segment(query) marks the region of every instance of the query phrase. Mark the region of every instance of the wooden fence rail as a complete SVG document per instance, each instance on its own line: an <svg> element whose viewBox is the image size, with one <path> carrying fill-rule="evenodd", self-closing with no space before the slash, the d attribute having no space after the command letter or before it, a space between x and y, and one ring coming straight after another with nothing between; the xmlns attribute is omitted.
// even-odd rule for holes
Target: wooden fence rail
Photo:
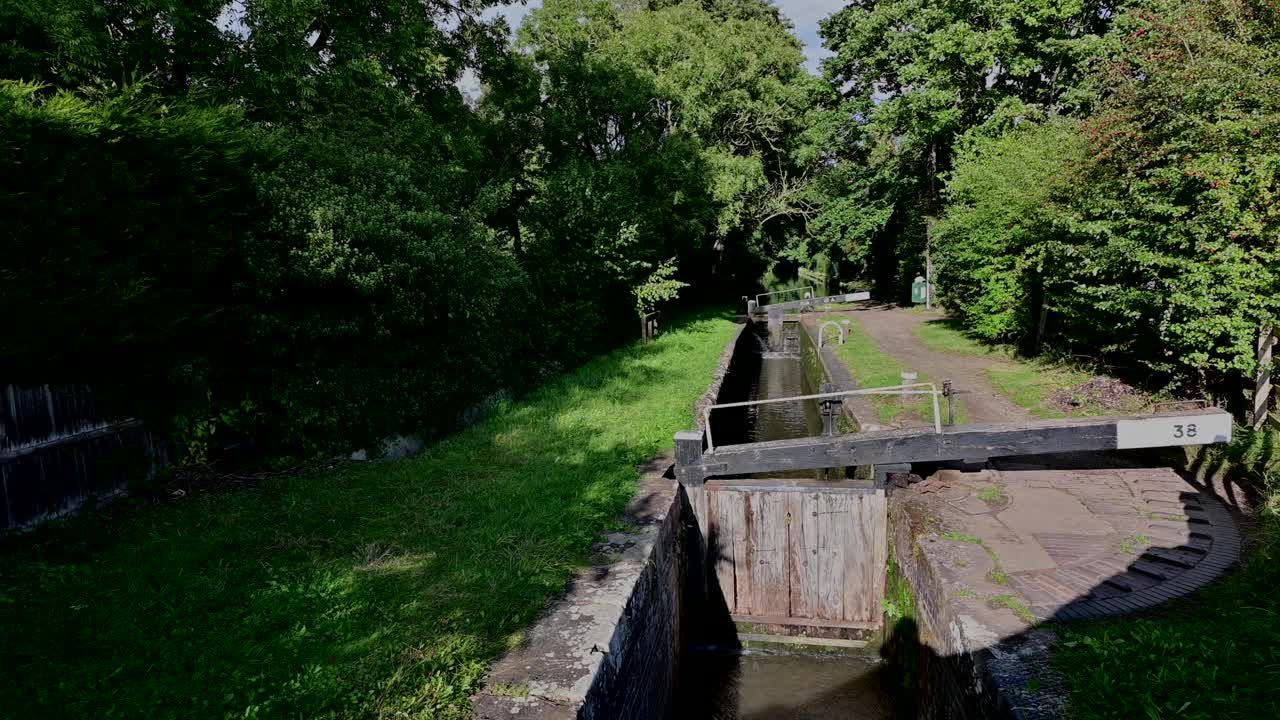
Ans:
<svg viewBox="0 0 1280 720"><path fill-rule="evenodd" d="M144 425L133 419L111 417L100 408L90 387L79 385L19 385L0 386L0 530L32 527L49 518L74 513L90 498L103 499L124 493L131 482L152 478L165 461L165 449Z"/></svg>

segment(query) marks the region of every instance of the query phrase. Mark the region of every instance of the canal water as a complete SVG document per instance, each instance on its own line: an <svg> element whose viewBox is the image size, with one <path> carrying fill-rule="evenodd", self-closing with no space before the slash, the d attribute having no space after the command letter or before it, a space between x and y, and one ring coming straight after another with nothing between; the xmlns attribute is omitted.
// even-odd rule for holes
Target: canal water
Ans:
<svg viewBox="0 0 1280 720"><path fill-rule="evenodd" d="M672 720L883 720L892 717L892 708L882 688L881 672L883 665L879 658L829 654L813 654L745 649L736 653L693 649L684 657ZM812 394L817 391L807 376L800 355L771 352L764 329L756 327L752 338L744 338L729 375L725 380L720 401L725 402ZM821 434L821 416L816 402L775 403L715 412L713 420L717 445L804 437ZM798 471L789 477L813 478L815 471ZM770 477L788 476L773 472Z"/></svg>
<svg viewBox="0 0 1280 720"><path fill-rule="evenodd" d="M749 337L744 338L735 356L731 372L724 382L719 402L730 402L809 395L818 391L807 376L799 349L802 345L798 336L790 353L770 348L768 332L764 327L757 325L748 329ZM811 400L755 405L739 408L725 408L713 412L712 426L716 445L725 445L770 440L801 438L820 434L822 425L819 404ZM806 470L789 473L770 473L768 477L813 478L816 472ZM804 332L794 323L789 323L785 332L790 335Z"/></svg>
<svg viewBox="0 0 1280 720"><path fill-rule="evenodd" d="M691 654L683 662L682 680L685 690L678 696L672 720L882 720L892 717L892 707L882 687L881 669L883 665L878 658L835 655L772 652L746 649L736 654Z"/></svg>

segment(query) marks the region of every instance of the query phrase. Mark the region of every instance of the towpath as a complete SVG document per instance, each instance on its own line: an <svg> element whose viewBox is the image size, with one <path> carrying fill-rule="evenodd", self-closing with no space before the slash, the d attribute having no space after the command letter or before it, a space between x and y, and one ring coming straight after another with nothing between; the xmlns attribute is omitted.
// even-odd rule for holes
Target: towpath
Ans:
<svg viewBox="0 0 1280 720"><path fill-rule="evenodd" d="M933 351L926 347L916 334L916 328L926 321L944 319L942 312L922 312L882 305L872 305L842 312L858 320L867 334L887 353L898 359L906 368L923 373L935 383L950 379L959 395L957 399L964 407L970 423L1013 422L1032 419L1029 413L993 389L984 371L988 368L1008 364L996 357L967 355Z"/></svg>

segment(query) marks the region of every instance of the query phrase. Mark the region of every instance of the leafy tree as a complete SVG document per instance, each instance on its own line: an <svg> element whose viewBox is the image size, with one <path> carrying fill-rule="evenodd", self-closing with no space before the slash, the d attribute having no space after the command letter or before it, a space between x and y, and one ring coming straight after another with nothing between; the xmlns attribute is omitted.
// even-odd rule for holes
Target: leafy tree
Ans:
<svg viewBox="0 0 1280 720"><path fill-rule="evenodd" d="M390 433L408 429L450 431L458 414L488 392L522 385L526 369L519 359L533 356L531 334L511 319L530 306L527 280L510 254L495 246L479 221L460 210L453 169L439 127L407 107L397 116L361 119L348 115L342 125L328 119L282 133L272 139L285 147L280 162L257 177L258 192L267 218L245 242L244 325L254 361L246 370L260 413L277 420L266 430L280 446L316 450L346 444L366 447Z"/></svg>
<svg viewBox="0 0 1280 720"><path fill-rule="evenodd" d="M1097 248L1074 313L1078 318L1090 306L1115 321L1115 328L1152 326L1161 341L1155 348L1119 341L1104 345L1140 358L1154 370L1204 386L1219 387L1223 375L1252 370L1258 324L1280 311L1280 82L1280 12L1273 2L1159 0L1123 16L1097 63L1098 108L1083 126L1093 160L1084 179L1090 206L1082 219Z"/></svg>
<svg viewBox="0 0 1280 720"><path fill-rule="evenodd" d="M789 219L802 218L812 211L802 194L814 165L803 135L822 85L804 70L799 42L768 12L773 6L763 3L733 3L719 9L686 2L656 11L625 16L622 28L600 51L616 55L653 84L657 111L670 131L686 132L703 146L703 155L712 175L710 183L716 208L716 262L731 242L739 254L751 250L749 239ZM771 251L777 244L765 244L757 250Z"/></svg>
<svg viewBox="0 0 1280 720"><path fill-rule="evenodd" d="M688 283L674 279L677 270L674 259L662 262L640 285L633 288L637 312L642 319L660 304L676 299L681 289L688 287Z"/></svg>
<svg viewBox="0 0 1280 720"><path fill-rule="evenodd" d="M648 0L646 6L648 10L657 11L684 4L696 7L717 20L738 20L761 21L776 25L789 31L793 29L792 23L782 15L776 5L770 0Z"/></svg>
<svg viewBox="0 0 1280 720"><path fill-rule="evenodd" d="M685 133L670 133L656 109L654 84L602 48L620 27L620 18L609 3L568 1L548 3L532 13L520 33L543 77L536 127L542 132L537 155L536 189L520 219L525 230L524 263L549 319L548 335L552 346L571 349L570 354L591 351L601 343L632 336L634 314L632 289L642 284L664 260L688 255L704 237L710 213L705 173L696 142Z"/></svg>
<svg viewBox="0 0 1280 720"><path fill-rule="evenodd" d="M686 278L726 275L778 244L770 238L801 222L810 209L801 193L814 162L802 135L819 84L803 70L799 45L764 3L725 4L718 10L690 2L645 9L620 7L607 2L549 2L533 14L520 35L547 77L546 99L535 123L545 135L543 167L550 173L584 140L595 149L588 156L606 160L614 154L598 150L611 142L634 149L647 142L681 149L688 172L675 184L689 205L677 212L683 229L659 242L644 241L646 224L639 223L640 246L656 249L637 269L649 273L662 258L675 254ZM607 231L611 234L632 221L623 217ZM575 139L565 144L562 132ZM642 142L643 133L657 133Z"/></svg>
<svg viewBox="0 0 1280 720"><path fill-rule="evenodd" d="M119 89L144 79L158 90L173 96L206 89L219 77L231 51L235 35L220 27L219 19L227 3L221 0L13 0L0 7L0 67L4 77L40 82L51 87L69 89Z"/></svg>
<svg viewBox="0 0 1280 720"><path fill-rule="evenodd" d="M942 294L953 317L962 321L976 336L988 340L1021 343L1035 339L1041 308L1060 300L1073 286L1070 268L1079 261L1072 232L1088 147L1075 124L1057 117L1042 123L1025 122L996 137L980 136L961 144L947 192L949 202L945 216L934 231L937 268Z"/></svg>
<svg viewBox="0 0 1280 720"><path fill-rule="evenodd" d="M1117 16L1113 32L1097 44L1092 76L1081 86L1094 94L1091 115L1074 122L1051 120L1039 126L1014 128L1003 135L973 137L960 156L951 184L953 203L939 233L943 281L958 313L981 335L1007 339L1028 338L1044 308L1053 340L1061 348L1155 371L1154 380L1233 397L1238 376L1254 371L1254 344L1260 323L1276 317L1280 295L1280 226L1275 199L1280 189L1280 44L1280 20L1273 4L1220 0L1208 3L1160 0Z"/></svg>
<svg viewBox="0 0 1280 720"><path fill-rule="evenodd" d="M847 253L863 258L881 296L887 299L903 294L912 275L920 270L928 224L942 212L942 176L951 169L956 138L978 127L1000 128L1031 111L1071 111L1074 102L1072 92L1090 47L1106 28L1116 3L1091 0L1053 0L986 2L943 2L939 0L876 0L851 3L821 23L824 44L836 54L824 63L827 77L843 99L836 111L841 120L828 129L825 142L837 161L846 165L825 192L838 201L825 204L832 210L817 222L828 246L844 245ZM850 251L851 244L875 246ZM856 202L840 202L843 197L857 198Z"/></svg>
<svg viewBox="0 0 1280 720"><path fill-rule="evenodd" d="M328 103L370 87L389 88L443 120L440 114L457 115L462 98L455 84L475 44L493 30L479 22L478 13L497 3L490 0L301 0L248 0L239 21L244 28L228 65L233 97L244 101L264 118L277 118L315 111L324 112Z"/></svg>

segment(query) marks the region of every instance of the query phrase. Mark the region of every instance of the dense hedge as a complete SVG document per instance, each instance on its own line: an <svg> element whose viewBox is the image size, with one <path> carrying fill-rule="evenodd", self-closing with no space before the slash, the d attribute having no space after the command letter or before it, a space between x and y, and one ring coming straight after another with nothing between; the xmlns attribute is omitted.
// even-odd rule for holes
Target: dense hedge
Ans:
<svg viewBox="0 0 1280 720"><path fill-rule="evenodd" d="M8 377L33 382L86 379L105 389L119 410L172 423L182 443L199 457L211 448L250 439L268 447L306 451L366 444L397 429L450 430L459 412L488 394L534 376L529 283L510 255L493 246L482 225L458 210L456 184L430 142L400 142L371 123L334 129L319 121L314 127L269 133L249 130L235 111L162 106L142 88L96 103L64 93L47 96L30 84L0 83L4 178L0 212L10 219L0 277L4 306L14 309L0 345Z"/></svg>
<svg viewBox="0 0 1280 720"><path fill-rule="evenodd" d="M244 343L252 355L243 366L254 386L258 415L272 421L257 434L278 432L285 446L317 449L345 443L365 444L395 429L450 431L459 412L496 390L521 386L538 359L532 346L534 310L527 279L511 255L494 246L482 225L459 209L447 159L432 151L440 144L395 141L370 124L337 131L323 126L272 138L286 148L279 162L254 177L265 220L247 236L243 248Z"/></svg>
<svg viewBox="0 0 1280 720"><path fill-rule="evenodd" d="M150 392L165 400L174 374L195 373L214 360L207 353L233 350L208 340L226 335L236 245L242 241L256 204L251 173L256 144L234 110L164 106L140 88L96 102L67 94L46 95L33 85L0 80L0 215L3 219L3 260L0 264L0 305L7 309L5 330L0 336L6 378L21 382L96 381L117 377L129 379L117 396L138 396Z"/></svg>

